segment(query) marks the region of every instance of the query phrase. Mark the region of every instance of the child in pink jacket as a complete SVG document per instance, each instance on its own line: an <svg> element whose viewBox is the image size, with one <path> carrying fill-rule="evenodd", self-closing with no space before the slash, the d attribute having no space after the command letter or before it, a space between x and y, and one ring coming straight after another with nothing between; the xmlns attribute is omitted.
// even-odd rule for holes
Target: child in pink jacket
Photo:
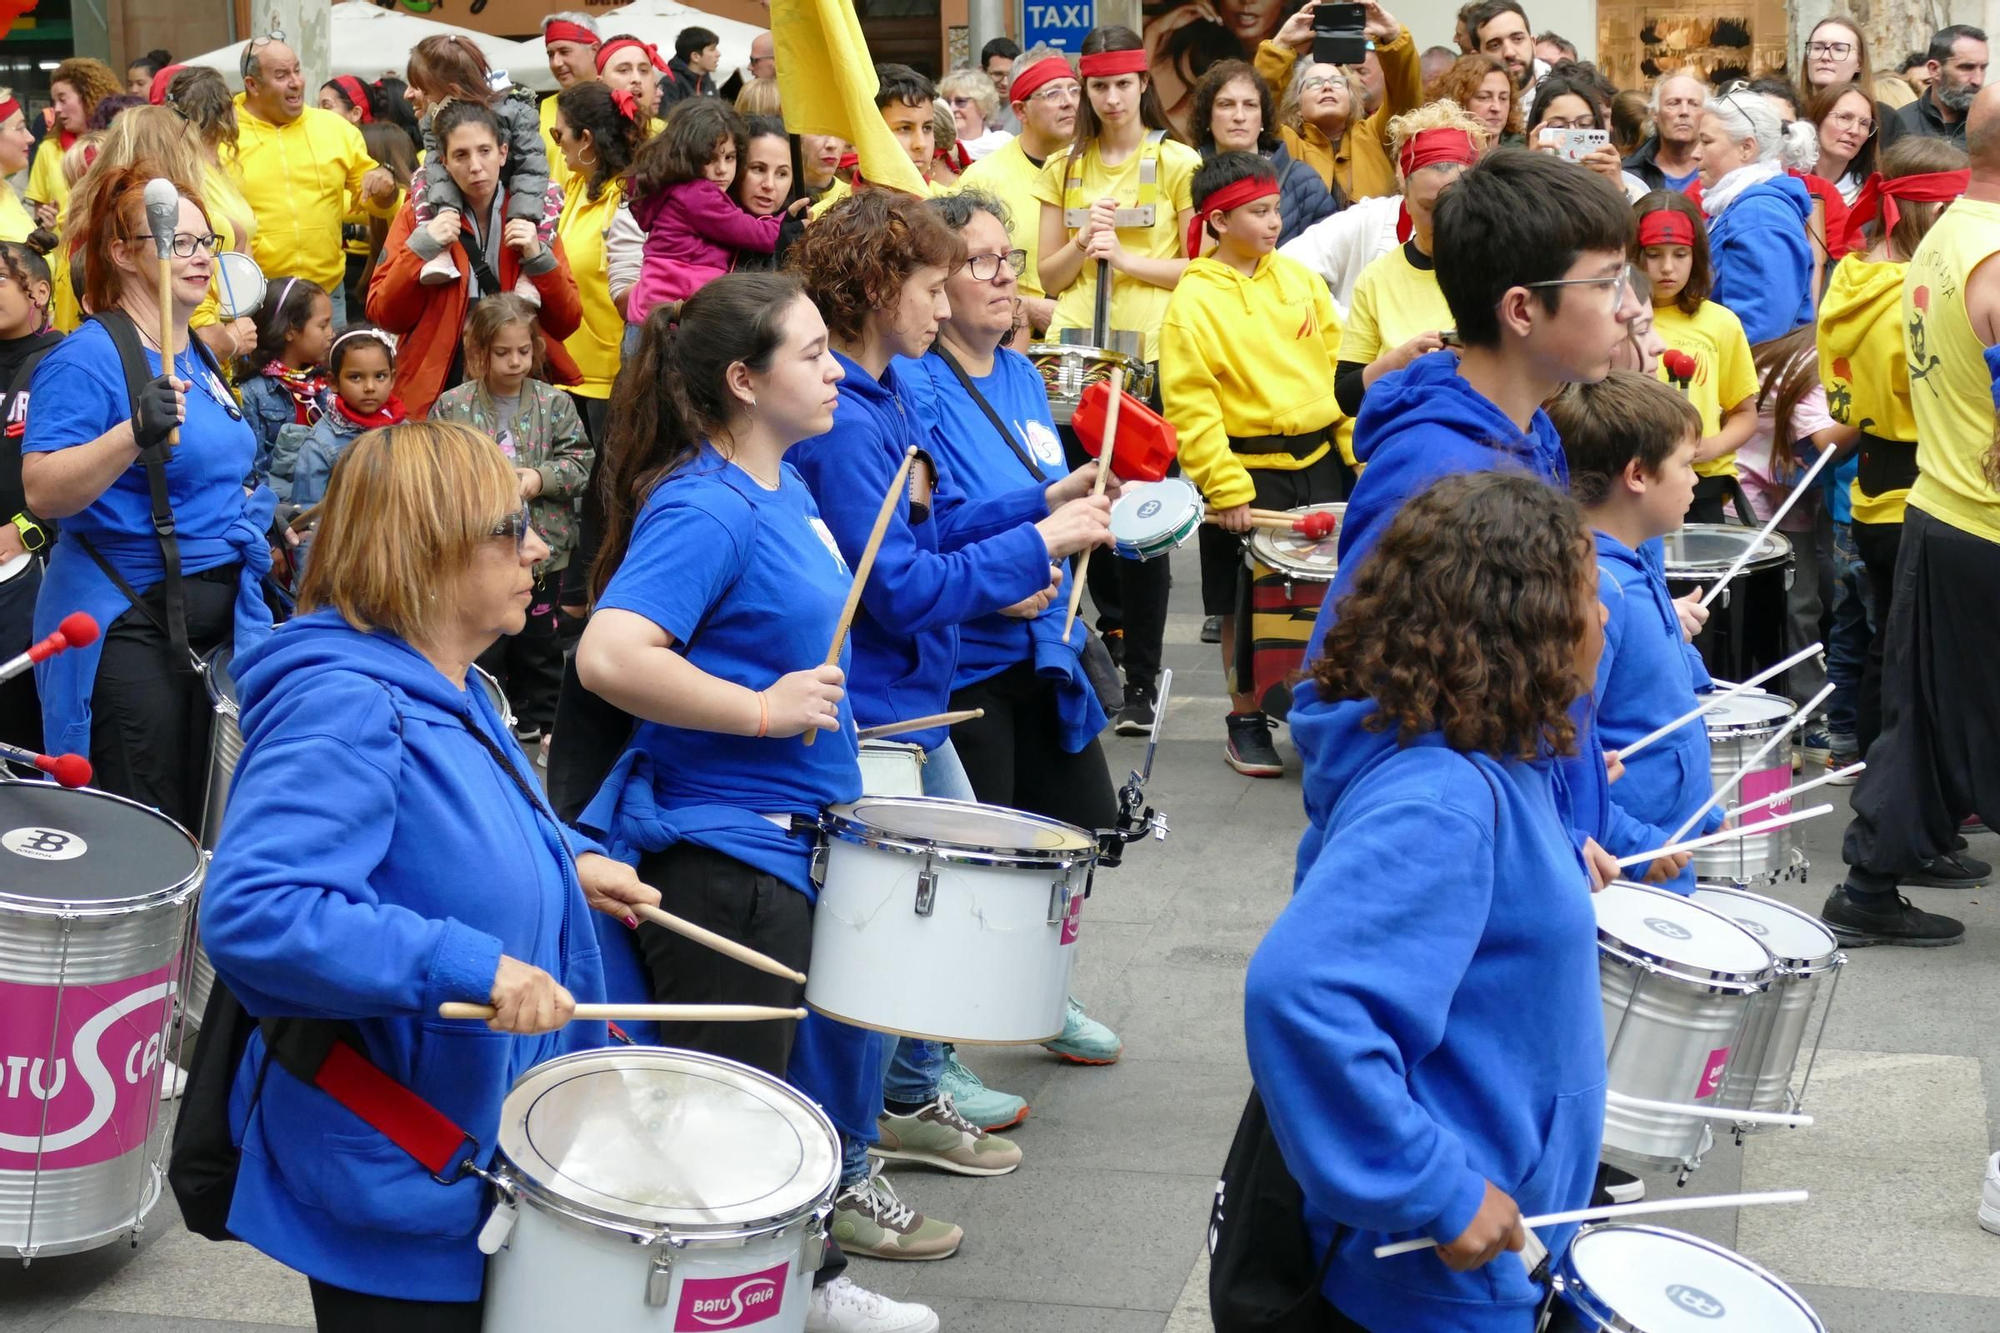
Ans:
<svg viewBox="0 0 2000 1333"><path fill-rule="evenodd" d="M626 317L631 324L642 323L654 305L687 298L711 279L731 270L739 253L774 253L783 216L755 217L741 209L728 194L747 135L745 123L735 111L718 99L700 98L678 107L666 128L641 148L633 163L631 214L646 234L641 275L627 298Z"/></svg>

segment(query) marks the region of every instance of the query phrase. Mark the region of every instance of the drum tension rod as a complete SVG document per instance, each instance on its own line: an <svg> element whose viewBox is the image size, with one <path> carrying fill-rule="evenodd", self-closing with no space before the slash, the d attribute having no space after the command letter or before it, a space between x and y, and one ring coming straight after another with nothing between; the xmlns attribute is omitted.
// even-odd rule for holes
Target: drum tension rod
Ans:
<svg viewBox="0 0 2000 1333"><path fill-rule="evenodd" d="M926 918L932 915L938 882L938 878L930 858L926 856L925 862L917 877L915 900L915 914Z"/></svg>

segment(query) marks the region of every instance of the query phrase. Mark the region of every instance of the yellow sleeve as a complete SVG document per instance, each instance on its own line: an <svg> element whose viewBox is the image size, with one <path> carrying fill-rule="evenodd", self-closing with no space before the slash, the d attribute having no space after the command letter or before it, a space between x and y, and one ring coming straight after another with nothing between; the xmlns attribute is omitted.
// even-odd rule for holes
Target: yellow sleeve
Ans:
<svg viewBox="0 0 2000 1333"><path fill-rule="evenodd" d="M60 166L62 154L57 140L53 136L43 140L37 148L30 171L27 193L27 198L43 203L62 203L67 193L62 179Z"/></svg>
<svg viewBox="0 0 2000 1333"><path fill-rule="evenodd" d="M1178 437L1178 461L1212 508L1222 509L1250 503L1256 493L1253 482L1229 446L1218 384L1202 339L1189 320L1202 314L1198 301L1189 299L1198 288L1176 288L1160 329L1160 385L1164 410Z"/></svg>
<svg viewBox="0 0 2000 1333"><path fill-rule="evenodd" d="M1314 295L1313 301L1315 317L1319 324L1322 342L1327 358L1327 373L1330 378L1335 374L1344 342L1343 325L1325 284L1314 275L1314 280L1310 285ZM1344 414L1335 420L1344 419Z"/></svg>
<svg viewBox="0 0 2000 1333"><path fill-rule="evenodd" d="M1068 154L1064 153L1059 156L1053 155L1045 162L1031 189L1032 196L1037 202L1062 207L1064 203ZM1039 227L1039 218L1035 224Z"/></svg>
<svg viewBox="0 0 2000 1333"><path fill-rule="evenodd" d="M1202 164L1199 154L1183 145L1170 141L1162 145L1162 191L1172 202L1172 209L1175 214L1193 210L1192 180Z"/></svg>
<svg viewBox="0 0 2000 1333"><path fill-rule="evenodd" d="M1727 316L1727 328L1719 329L1717 338L1722 364L1718 369L1718 402L1725 413L1748 400L1754 399L1760 387L1752 351L1739 319L1730 312Z"/></svg>
<svg viewBox="0 0 2000 1333"><path fill-rule="evenodd" d="M1283 103L1295 70L1298 54L1293 50L1268 39L1260 42L1254 58L1254 69L1270 88L1274 103Z"/></svg>
<svg viewBox="0 0 2000 1333"><path fill-rule="evenodd" d="M1376 310L1376 266L1372 264L1357 279L1338 352L1338 361L1357 362L1365 365L1375 360L1383 351Z"/></svg>

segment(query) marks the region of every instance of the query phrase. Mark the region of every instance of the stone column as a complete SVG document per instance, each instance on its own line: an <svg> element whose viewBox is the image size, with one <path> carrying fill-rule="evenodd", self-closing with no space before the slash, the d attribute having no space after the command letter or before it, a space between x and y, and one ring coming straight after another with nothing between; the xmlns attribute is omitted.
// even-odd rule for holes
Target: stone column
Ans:
<svg viewBox="0 0 2000 1333"><path fill-rule="evenodd" d="M243 36L248 41L278 30L285 34L287 44L297 53L303 69L308 105L316 105L317 90L331 75L331 6L323 0L251 0L249 25Z"/></svg>

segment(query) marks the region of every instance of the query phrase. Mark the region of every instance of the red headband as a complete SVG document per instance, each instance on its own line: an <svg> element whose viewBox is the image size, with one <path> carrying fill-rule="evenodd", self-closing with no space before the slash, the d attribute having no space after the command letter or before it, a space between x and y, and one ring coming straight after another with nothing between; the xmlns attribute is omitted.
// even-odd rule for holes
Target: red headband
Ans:
<svg viewBox="0 0 2000 1333"><path fill-rule="evenodd" d="M1015 76L1010 85L1008 94L1010 103L1023 102L1047 84L1062 79L1074 79L1078 76L1071 68L1066 59L1058 56L1050 56L1036 62Z"/></svg>
<svg viewBox="0 0 2000 1333"><path fill-rule="evenodd" d="M1893 229L1899 220L1897 201L1944 203L1959 198L1969 185L1969 168L1953 171L1921 173L1886 179L1878 171L1869 178L1848 214L1846 241L1850 251L1866 248L1862 229L1879 215L1883 234Z"/></svg>
<svg viewBox="0 0 2000 1333"><path fill-rule="evenodd" d="M598 35L579 25L564 19L552 19L545 25L543 33L545 45L550 42L565 41L596 47L600 45L601 39Z"/></svg>
<svg viewBox="0 0 2000 1333"><path fill-rule="evenodd" d="M1694 223L1683 214L1669 208L1663 208L1642 216L1638 226L1638 242L1640 246L1677 245L1694 246L1696 240Z"/></svg>
<svg viewBox="0 0 2000 1333"><path fill-rule="evenodd" d="M1419 131L1404 143L1399 158L1399 166L1405 179L1424 167L1447 163L1471 165L1477 160L1479 149L1470 133L1458 128L1433 128Z"/></svg>
<svg viewBox="0 0 2000 1333"><path fill-rule="evenodd" d="M1079 67L1084 78L1104 78L1127 74L1145 74L1148 70L1148 60L1144 49L1133 49L1082 55L1079 61Z"/></svg>
<svg viewBox="0 0 2000 1333"><path fill-rule="evenodd" d="M1205 221L1215 213L1228 211L1265 197L1279 196L1277 181L1249 177L1219 188L1198 201L1186 235L1186 253L1189 258L1197 258Z"/></svg>
<svg viewBox="0 0 2000 1333"><path fill-rule="evenodd" d="M612 55L623 48L632 48L645 52L656 70L662 70L666 68L654 46L632 37L618 37L600 46L595 57L596 68L601 74Z"/></svg>
<svg viewBox="0 0 2000 1333"><path fill-rule="evenodd" d="M639 119L639 110L636 98L629 90L622 88L613 88L609 92L615 108L624 119L636 123Z"/></svg>
<svg viewBox="0 0 2000 1333"><path fill-rule="evenodd" d="M181 64L171 64L162 68L155 73L149 85L148 100L151 105L159 106L165 104L169 85L173 77L188 66ZM4 119L4 114L0 114L0 119Z"/></svg>
<svg viewBox="0 0 2000 1333"><path fill-rule="evenodd" d="M369 99L364 85L358 77L351 75L337 75L329 81L339 88L352 106L360 111L362 123L370 123L374 119Z"/></svg>
<svg viewBox="0 0 2000 1333"><path fill-rule="evenodd" d="M21 105L18 100L10 96L0 100L0 122L3 122L21 109Z"/></svg>

